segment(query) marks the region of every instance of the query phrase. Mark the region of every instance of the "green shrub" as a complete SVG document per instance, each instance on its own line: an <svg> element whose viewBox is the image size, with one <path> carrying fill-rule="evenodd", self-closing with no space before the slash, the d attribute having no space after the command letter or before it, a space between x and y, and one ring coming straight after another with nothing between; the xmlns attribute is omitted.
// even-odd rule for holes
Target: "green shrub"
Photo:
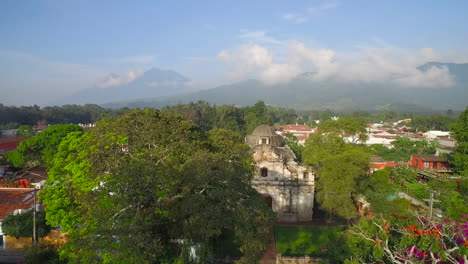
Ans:
<svg viewBox="0 0 468 264"><path fill-rule="evenodd" d="M27 264L57 264L66 263L68 262L59 259L59 254L56 248L53 246L49 244L42 244L28 248L25 250L24 259L24 263Z"/></svg>

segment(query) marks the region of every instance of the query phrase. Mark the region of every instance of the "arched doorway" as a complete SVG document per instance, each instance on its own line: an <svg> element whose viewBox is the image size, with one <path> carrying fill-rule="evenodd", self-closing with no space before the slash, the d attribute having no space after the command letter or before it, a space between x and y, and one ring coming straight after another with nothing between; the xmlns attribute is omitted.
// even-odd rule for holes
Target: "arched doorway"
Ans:
<svg viewBox="0 0 468 264"><path fill-rule="evenodd" d="M269 207L270 208L272 209L273 208L272 204L273 206L273 201L272 197L268 195L264 195L264 198L266 202Z"/></svg>

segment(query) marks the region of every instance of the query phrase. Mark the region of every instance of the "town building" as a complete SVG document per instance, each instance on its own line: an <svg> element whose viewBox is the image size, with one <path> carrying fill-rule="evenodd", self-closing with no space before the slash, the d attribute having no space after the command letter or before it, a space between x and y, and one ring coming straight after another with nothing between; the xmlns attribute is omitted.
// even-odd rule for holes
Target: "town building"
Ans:
<svg viewBox="0 0 468 264"><path fill-rule="evenodd" d="M315 176L313 172L300 164L298 162L294 153L285 143L282 137L276 133L272 126L260 125L251 134L246 136L245 141L254 151L253 157L255 162L256 173L254 175L252 182L253 187L260 193L265 196L266 201L277 214L279 222L285 222L294 223L312 221L314 198L314 193L315 187L314 182Z"/></svg>
<svg viewBox="0 0 468 264"><path fill-rule="evenodd" d="M295 136L298 140L298 143L303 145L304 144L306 139L312 134L317 132L317 130L309 127L310 126L297 124L295 125L289 125L275 126L276 133L282 136L286 134L291 134Z"/></svg>
<svg viewBox="0 0 468 264"><path fill-rule="evenodd" d="M18 238L10 237L5 235L2 230L1 225L4 219L8 215L13 214L17 214L22 213L34 207L34 194L28 189L20 188L0 188L0 248L7 249L15 249L20 248L26 245L30 246L31 242L31 238Z"/></svg>
<svg viewBox="0 0 468 264"><path fill-rule="evenodd" d="M369 167L371 172L372 172L383 169L387 167L393 167L397 166L397 163L394 161L387 161L380 157L381 156L372 155L370 159Z"/></svg>
<svg viewBox="0 0 468 264"><path fill-rule="evenodd" d="M423 134L423 136L429 140L434 140L440 137L450 137L450 132L447 131L431 130Z"/></svg>
<svg viewBox="0 0 468 264"><path fill-rule="evenodd" d="M428 154L421 154L417 155L412 155L412 156L409 162L409 166L418 169L429 169L442 172L450 172L451 170L449 163L447 158L439 156Z"/></svg>

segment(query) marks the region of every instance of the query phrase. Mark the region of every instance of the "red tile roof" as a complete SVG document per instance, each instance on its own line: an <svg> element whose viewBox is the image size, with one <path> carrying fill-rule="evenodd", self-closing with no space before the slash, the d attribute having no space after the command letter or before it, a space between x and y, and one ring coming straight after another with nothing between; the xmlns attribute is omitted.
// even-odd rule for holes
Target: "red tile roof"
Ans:
<svg viewBox="0 0 468 264"><path fill-rule="evenodd" d="M10 137L0 138L0 145L12 143L18 143L26 139L26 137L21 136L17 136L15 137Z"/></svg>
<svg viewBox="0 0 468 264"><path fill-rule="evenodd" d="M6 216L12 212L17 209L28 209L33 205L34 201L34 196L28 189L22 190L14 189L16 190L8 189L0 189L0 220L3 220Z"/></svg>
<svg viewBox="0 0 468 264"><path fill-rule="evenodd" d="M311 132L315 131L313 129L306 125L284 125L282 126L275 126L275 129L282 131L292 130L297 131L307 131Z"/></svg>
<svg viewBox="0 0 468 264"><path fill-rule="evenodd" d="M437 156L429 154L420 154L416 155L413 155L414 158L417 158L423 160L421 161L430 162L448 162L448 159L444 157Z"/></svg>

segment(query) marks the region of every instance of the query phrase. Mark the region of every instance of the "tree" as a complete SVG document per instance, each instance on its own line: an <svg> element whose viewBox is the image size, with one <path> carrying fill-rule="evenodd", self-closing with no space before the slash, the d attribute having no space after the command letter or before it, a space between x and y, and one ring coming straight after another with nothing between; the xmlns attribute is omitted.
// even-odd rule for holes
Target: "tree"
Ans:
<svg viewBox="0 0 468 264"><path fill-rule="evenodd" d="M27 138L33 137L34 136L34 132L31 126L29 125L21 125L18 129L17 133L15 134L18 136L23 136Z"/></svg>
<svg viewBox="0 0 468 264"><path fill-rule="evenodd" d="M387 160L398 161L408 161L411 157L411 155L420 154L435 154L437 147L437 142L430 142L425 139L413 140L407 137L403 137L397 136L394 142L392 143L394 147L390 149L382 145L377 145L371 146L375 154Z"/></svg>
<svg viewBox="0 0 468 264"><path fill-rule="evenodd" d="M108 118L99 122L93 130L83 134L77 133L69 134L60 145L49 172L48 187L43 191L42 198L46 207L48 223L59 225L70 234L69 242L62 248L61 255L88 263L102 262L122 263L206 263L213 255L213 241L225 232L233 232L243 257L240 263L254 263L262 256L268 241L268 235L275 217L260 195L250 185L253 170L251 156L248 146L242 144L242 136L229 131L217 129L205 134L191 122L178 115L148 109L131 111L118 118ZM196 255L191 254L195 249Z"/></svg>
<svg viewBox="0 0 468 264"><path fill-rule="evenodd" d="M354 196L357 186L357 180L360 175L364 174L368 167L370 156L362 146L357 146L353 144L345 143L342 138L334 134L325 134L327 135L313 134L307 140L303 153L303 157L305 164L314 168L317 172L317 199L321 207L330 213L331 217L337 215L346 218L350 218L356 215Z"/></svg>
<svg viewBox="0 0 468 264"><path fill-rule="evenodd" d="M62 260L60 258L56 246L51 244L41 243L40 245L31 247L24 250L24 254L23 263L28 264L60 264L62 263L65 264L69 262L66 259Z"/></svg>
<svg viewBox="0 0 468 264"><path fill-rule="evenodd" d="M459 115L457 123L451 127L452 136L457 140L455 153L453 155L453 163L455 166L455 171L463 176L468 176L468 107Z"/></svg>
<svg viewBox="0 0 468 264"><path fill-rule="evenodd" d="M400 189L400 186L395 184L395 180L394 169L387 168L375 172L368 176L367 175L360 179L360 187L366 199L370 204L370 210L374 212L390 214L391 213L407 213L409 208L409 203L404 199L398 198L397 194Z"/></svg>
<svg viewBox="0 0 468 264"><path fill-rule="evenodd" d="M286 144L287 145L292 149L298 161L302 161L302 152L304 148L304 146L300 145L297 138L292 134L288 133L284 135L284 139Z"/></svg>
<svg viewBox="0 0 468 264"><path fill-rule="evenodd" d="M33 211L31 210L24 213L14 215L10 215L6 216L2 223L2 229L4 234L16 237L33 237ZM47 235L51 230L50 226L46 222L45 215L44 211L37 211L36 214L36 233L37 237L43 237Z"/></svg>
<svg viewBox="0 0 468 264"><path fill-rule="evenodd" d="M51 162L62 139L69 133L83 130L78 125L52 125L42 132L28 139L21 142L16 150L9 152L5 154L8 161L10 161L13 166L19 168L27 166L30 164L36 165L40 164L48 166Z"/></svg>
<svg viewBox="0 0 468 264"><path fill-rule="evenodd" d="M268 109L263 101L258 101L257 103L252 106L248 107L245 108L245 114L244 119L246 123L246 129L247 133L251 133L256 127L263 124L272 125L273 125L273 120L269 114L268 113Z"/></svg>
<svg viewBox="0 0 468 264"><path fill-rule="evenodd" d="M344 138L349 138L349 143L358 143L359 141L363 142L367 140L367 133L366 129L367 127L367 123L364 119L360 118L355 119L344 117L340 117L339 119L335 120L330 119L323 122L317 127L321 133L333 133L338 135Z"/></svg>

